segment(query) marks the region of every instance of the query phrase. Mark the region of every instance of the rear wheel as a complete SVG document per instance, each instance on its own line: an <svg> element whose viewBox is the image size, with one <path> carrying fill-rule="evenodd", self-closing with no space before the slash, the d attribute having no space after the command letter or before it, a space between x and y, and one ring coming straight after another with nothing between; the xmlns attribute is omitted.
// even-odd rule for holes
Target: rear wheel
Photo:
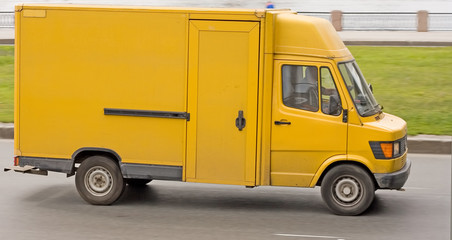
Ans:
<svg viewBox="0 0 452 240"><path fill-rule="evenodd" d="M153 180L150 179L125 179L126 183L131 186L136 187L143 187L147 185L147 184Z"/></svg>
<svg viewBox="0 0 452 240"><path fill-rule="evenodd" d="M96 205L108 205L114 203L122 194L125 187L125 183L118 165L110 158L102 156L92 156L83 161L77 171L75 180L77 189L82 198L89 203Z"/></svg>
<svg viewBox="0 0 452 240"><path fill-rule="evenodd" d="M367 210L373 201L375 195L374 193L375 187L372 179L366 171L360 167L353 165L340 165L330 170L325 176L322 182L321 190L322 198L332 212L338 215L358 215Z"/></svg>

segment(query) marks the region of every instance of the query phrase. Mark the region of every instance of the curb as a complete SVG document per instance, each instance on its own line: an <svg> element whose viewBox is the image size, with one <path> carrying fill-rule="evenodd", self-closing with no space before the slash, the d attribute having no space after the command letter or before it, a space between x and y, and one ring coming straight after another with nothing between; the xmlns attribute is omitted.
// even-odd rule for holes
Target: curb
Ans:
<svg viewBox="0 0 452 240"><path fill-rule="evenodd" d="M409 153L416 153L437 154L452 154L452 136L444 136L422 135L408 137L408 145Z"/></svg>
<svg viewBox="0 0 452 240"><path fill-rule="evenodd" d="M410 153L437 154L452 154L452 136L445 136L423 135L419 135L415 136L409 136L407 141L409 152ZM0 123L0 139L14 139L14 123Z"/></svg>
<svg viewBox="0 0 452 240"><path fill-rule="evenodd" d="M7 45L14 44L15 43L15 39L0 39L0 44L9 44Z"/></svg>
<svg viewBox="0 0 452 240"><path fill-rule="evenodd" d="M0 139L13 139L14 137L14 124L12 123L0 123Z"/></svg>

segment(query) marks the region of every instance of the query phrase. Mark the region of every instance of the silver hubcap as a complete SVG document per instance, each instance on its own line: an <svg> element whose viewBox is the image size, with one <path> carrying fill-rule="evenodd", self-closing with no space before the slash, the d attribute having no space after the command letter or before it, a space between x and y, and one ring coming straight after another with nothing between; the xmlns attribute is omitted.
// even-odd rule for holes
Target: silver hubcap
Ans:
<svg viewBox="0 0 452 240"><path fill-rule="evenodd" d="M336 180L334 185L333 188L333 193L335 201L344 206L350 206L354 205L361 200L363 194L362 193L362 189L360 184L356 179L346 176L348 177L341 177Z"/></svg>
<svg viewBox="0 0 452 240"><path fill-rule="evenodd" d="M113 180L111 174L106 168L99 166L95 166L88 170L87 175L86 173L84 181L86 189L93 195L98 196L104 196L108 194L111 190L113 185Z"/></svg>

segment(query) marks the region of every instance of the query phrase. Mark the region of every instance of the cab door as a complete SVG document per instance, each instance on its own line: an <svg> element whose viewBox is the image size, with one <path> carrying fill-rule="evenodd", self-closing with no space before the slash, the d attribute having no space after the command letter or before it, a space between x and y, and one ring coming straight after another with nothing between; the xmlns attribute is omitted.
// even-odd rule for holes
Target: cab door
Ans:
<svg viewBox="0 0 452 240"><path fill-rule="evenodd" d="M334 157L342 157L346 160L347 138L347 123L343 109L347 109L343 94L338 87L337 77L331 64L327 63L291 61L284 61L276 60L275 63L274 88L272 106L271 170L271 185L288 186L309 186L314 174L325 160Z"/></svg>
<svg viewBox="0 0 452 240"><path fill-rule="evenodd" d="M199 21L190 21L189 58L189 76L188 111L191 115L191 119L187 123L187 151L186 180L194 182L215 183L254 186L255 182L257 110L258 75L259 31L259 22L217 21Z"/></svg>

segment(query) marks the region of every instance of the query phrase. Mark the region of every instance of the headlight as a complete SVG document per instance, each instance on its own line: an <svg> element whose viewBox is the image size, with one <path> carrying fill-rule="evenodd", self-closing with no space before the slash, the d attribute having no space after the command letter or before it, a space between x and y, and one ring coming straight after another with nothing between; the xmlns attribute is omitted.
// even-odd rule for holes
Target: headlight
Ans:
<svg viewBox="0 0 452 240"><path fill-rule="evenodd" d="M400 154L400 142L394 142L393 147L393 156L396 156Z"/></svg>
<svg viewBox="0 0 452 240"><path fill-rule="evenodd" d="M400 157L406 150L406 137L393 141L383 141L385 142L370 141L370 146L374 155L376 159L390 159Z"/></svg>

